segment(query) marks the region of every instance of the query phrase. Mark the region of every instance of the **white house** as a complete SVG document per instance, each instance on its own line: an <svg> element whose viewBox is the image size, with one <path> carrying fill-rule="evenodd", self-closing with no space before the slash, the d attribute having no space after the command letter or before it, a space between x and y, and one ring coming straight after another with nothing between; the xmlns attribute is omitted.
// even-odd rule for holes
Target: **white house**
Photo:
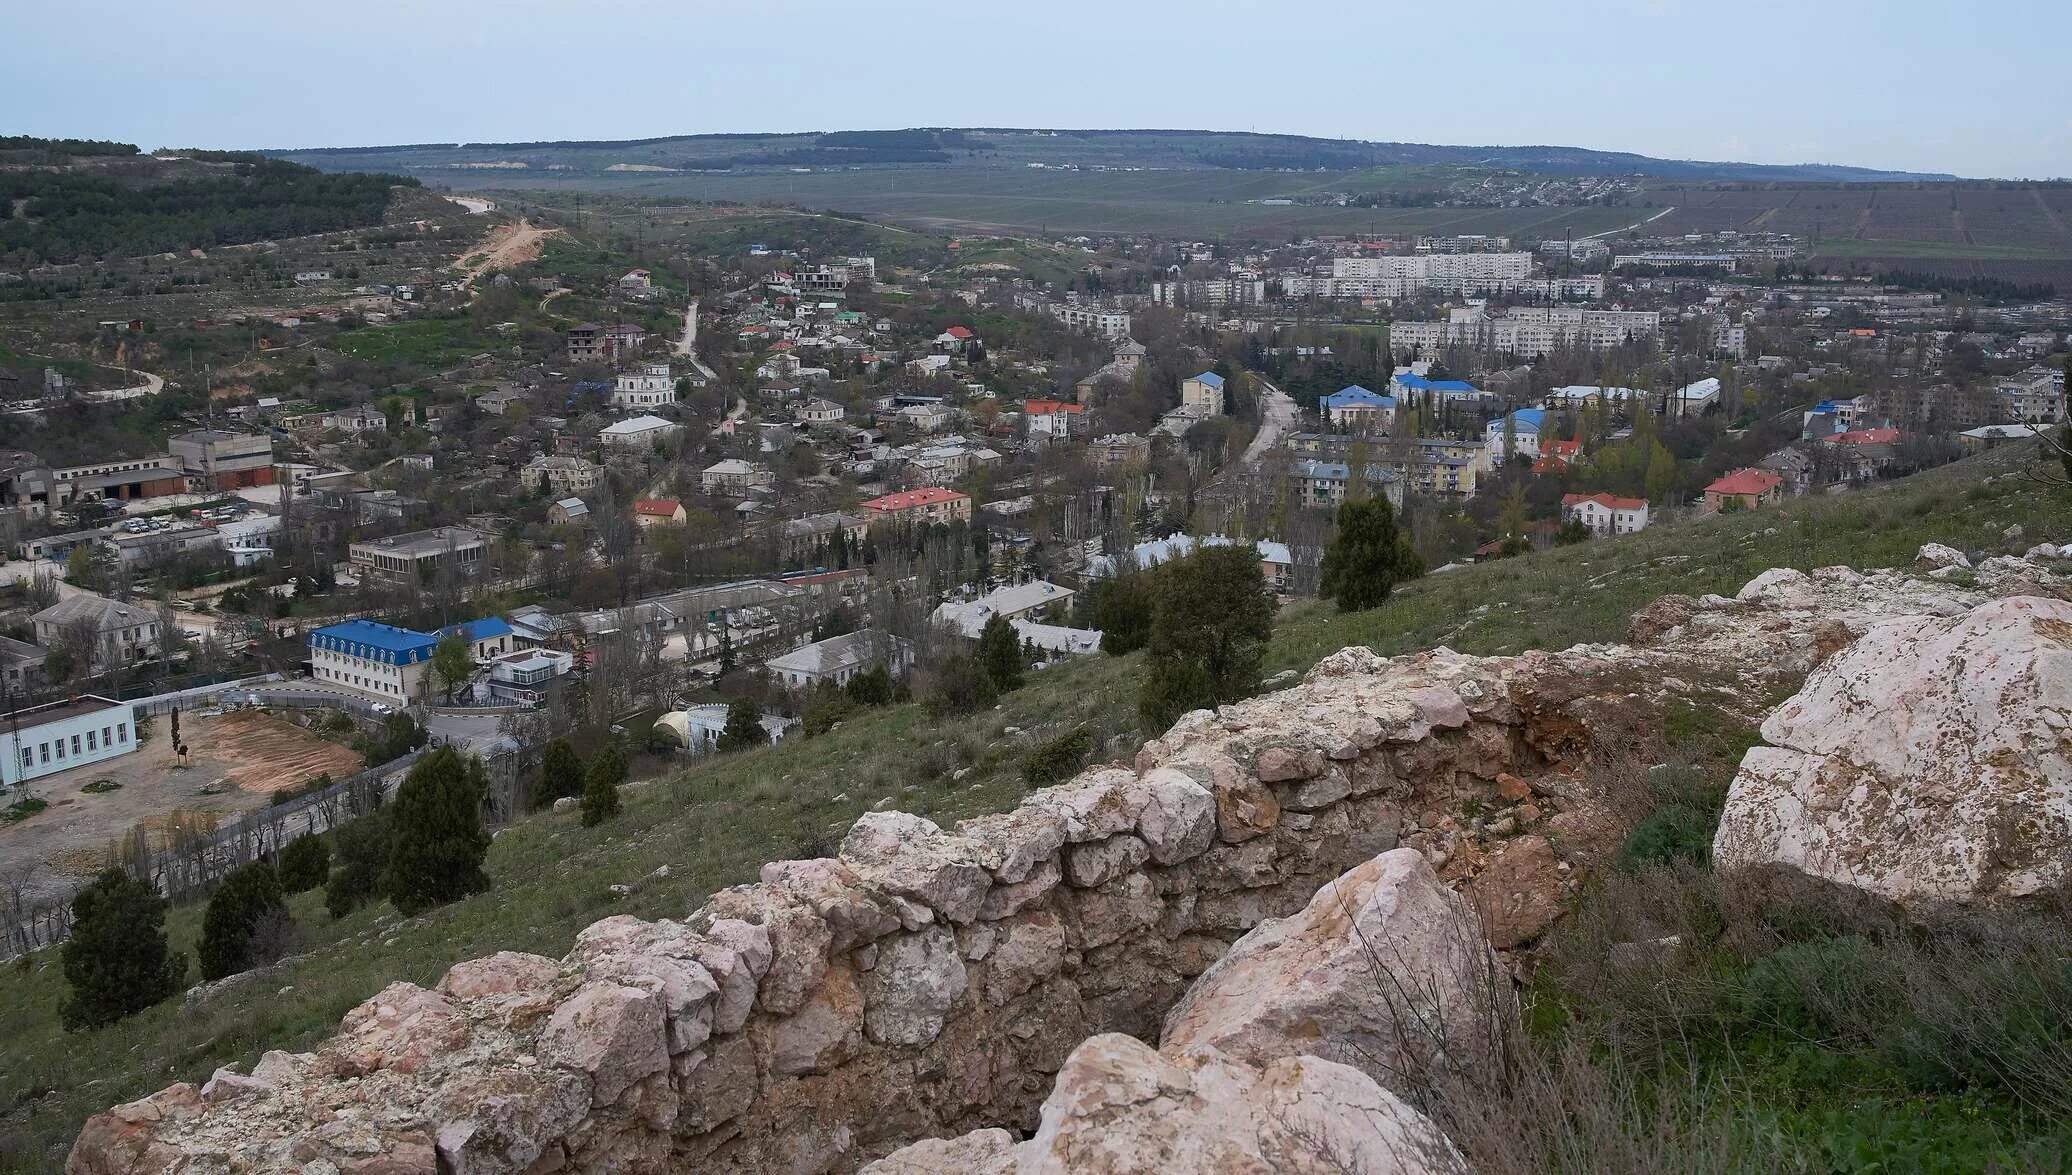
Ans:
<svg viewBox="0 0 2072 1175"><path fill-rule="evenodd" d="M640 371L619 374L616 378L612 401L615 407L628 410L639 409L644 410L677 405L678 399L675 384L668 363L648 363Z"/></svg>
<svg viewBox="0 0 2072 1175"><path fill-rule="evenodd" d="M1590 494L1567 493L1561 502L1565 520L1579 520L1597 536L1605 536L1634 533L1646 528L1649 520L1649 504L1646 499L1617 497L1608 493L1601 492Z"/></svg>
<svg viewBox="0 0 2072 1175"><path fill-rule="evenodd" d="M701 488L708 494L745 494L753 488L772 485L775 480L774 472L768 468L742 459L728 458L708 467L701 472Z"/></svg>
<svg viewBox="0 0 2072 1175"><path fill-rule="evenodd" d="M679 429L678 425L666 419L651 415L641 415L611 424L600 430L599 437L602 442L615 447L631 449L651 449L656 443L674 435Z"/></svg>
<svg viewBox="0 0 2072 1175"><path fill-rule="evenodd" d="M1491 468L1499 467L1504 461L1515 458L1537 459L1540 449L1540 434L1547 417L1543 409L1518 409L1507 415L1488 421L1485 430L1485 445L1488 463Z"/></svg>
<svg viewBox="0 0 2072 1175"><path fill-rule="evenodd" d="M845 410L840 404L818 397L811 397L793 409L794 420L798 423L811 426L831 426L841 424L845 417Z"/></svg>
<svg viewBox="0 0 2072 1175"><path fill-rule="evenodd" d="M882 665L894 679L903 676L912 665L913 656L910 644L897 636L868 629L815 642L764 662L765 666L779 682L792 689L810 688L825 680L844 686L854 676Z"/></svg>
<svg viewBox="0 0 2072 1175"><path fill-rule="evenodd" d="M5 716L6 726L0 733L0 785L17 786L26 781L126 754L136 750L134 706L93 694L22 709Z"/></svg>
<svg viewBox="0 0 2072 1175"><path fill-rule="evenodd" d="M1707 377L1684 386L1674 393L1669 404L1669 411L1675 415L1701 415L1719 402L1722 386L1717 377Z"/></svg>

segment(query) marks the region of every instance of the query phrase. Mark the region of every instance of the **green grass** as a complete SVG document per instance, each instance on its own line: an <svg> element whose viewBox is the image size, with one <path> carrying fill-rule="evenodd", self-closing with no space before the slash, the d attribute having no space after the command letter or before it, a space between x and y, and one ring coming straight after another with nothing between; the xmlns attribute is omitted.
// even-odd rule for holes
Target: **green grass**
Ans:
<svg viewBox="0 0 2072 1175"><path fill-rule="evenodd" d="M339 334L332 345L341 353L370 362L407 364L429 369L444 369L492 346L467 318L422 318L403 322L359 328Z"/></svg>
<svg viewBox="0 0 2072 1175"><path fill-rule="evenodd" d="M2072 250L2025 246L1976 244L1963 242L1898 239L1894 238L1824 238L1809 250L1812 257L1852 257L1895 258L1917 257L1927 259L1972 260L2064 260L2072 257Z"/></svg>
<svg viewBox="0 0 2072 1175"><path fill-rule="evenodd" d="M825 736L699 763L672 778L630 789L620 818L587 831L570 815L537 817L502 831L488 858L493 891L399 924L385 905L331 923L305 894L294 907L314 938L307 954L192 1011L170 1002L112 1028L74 1036L58 1030L57 1012L65 991L55 951L35 955L0 982L0 1169L53 1170L86 1115L178 1080L202 1080L221 1063L251 1064L265 1048L306 1049L330 1033L343 1012L396 978L430 984L453 962L506 948L560 956L579 928L610 913L680 917L717 888L752 879L763 861L829 852L855 816L881 802L944 821L1011 806L1024 791L1022 758L1036 743L1082 725L1109 739L1094 762L1130 754L1138 658L1082 658L1040 673L992 713L939 721L912 705L865 712ZM1341 646L1364 643L1391 654L1444 644L1474 654L1622 639L1630 612L1664 592L1727 592L1769 566L1903 566L1923 541L2018 552L2027 544L1999 537L2013 523L2030 537L2062 537L2072 516L2072 493L2015 477L1981 480L2017 467L2024 456L2006 448L1879 489L1598 541L1428 577L1402 588L1385 607L1352 616L1315 603L1284 611L1267 658L1267 669L1302 668ZM1690 741L1725 756L1737 735L1692 718L1681 729ZM200 911L175 911L170 928L176 948L192 951ZM609 886L637 882L636 893L615 899Z"/></svg>

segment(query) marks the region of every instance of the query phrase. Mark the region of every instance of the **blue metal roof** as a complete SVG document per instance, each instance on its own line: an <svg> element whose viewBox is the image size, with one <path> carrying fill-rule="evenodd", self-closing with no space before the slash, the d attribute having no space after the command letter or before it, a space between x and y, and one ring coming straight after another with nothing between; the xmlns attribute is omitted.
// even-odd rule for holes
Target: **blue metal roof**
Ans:
<svg viewBox="0 0 2072 1175"><path fill-rule="evenodd" d="M428 659L436 642L433 635L374 621L359 619L315 629L309 635L309 646L388 664L407 665Z"/></svg>
<svg viewBox="0 0 2072 1175"><path fill-rule="evenodd" d="M1425 390L1461 394L1480 394L1480 390L1464 380L1431 380L1412 372L1406 372L1392 377L1392 383L1400 387L1413 390Z"/></svg>
<svg viewBox="0 0 2072 1175"><path fill-rule="evenodd" d="M1378 394L1358 385L1351 385L1337 392L1324 396L1321 401L1326 407L1340 407L1360 405L1389 406L1394 407L1395 398Z"/></svg>
<svg viewBox="0 0 2072 1175"><path fill-rule="evenodd" d="M1224 383L1223 377L1211 372L1206 372L1192 378L1213 387L1221 388Z"/></svg>
<svg viewBox="0 0 2072 1175"><path fill-rule="evenodd" d="M440 630L437 635L441 636L457 632L471 641L485 640L511 634L513 630L510 624L500 617L489 617L460 623Z"/></svg>

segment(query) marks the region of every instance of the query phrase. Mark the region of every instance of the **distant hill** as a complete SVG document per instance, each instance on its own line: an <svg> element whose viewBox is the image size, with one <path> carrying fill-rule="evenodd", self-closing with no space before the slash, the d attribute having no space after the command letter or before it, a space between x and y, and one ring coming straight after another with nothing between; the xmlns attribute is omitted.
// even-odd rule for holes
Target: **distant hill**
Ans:
<svg viewBox="0 0 2072 1175"><path fill-rule="evenodd" d="M333 174L301 164L246 152L170 151L148 156L127 143L0 136L0 269L16 269L283 238L381 224L398 185L417 187L417 179L391 174Z"/></svg>
<svg viewBox="0 0 2072 1175"><path fill-rule="evenodd" d="M267 151L268 155L334 171L384 170L423 176L464 172L573 176L862 166L952 168L1029 166L1233 170L1353 171L1379 167L1434 166L1486 168L1560 176L1637 175L1684 181L1787 182L1889 182L1953 180L1954 175L1888 171L1824 163L1781 165L1661 159L1629 153L1554 146L1450 146L1233 132L1174 130L1053 130L1002 128L918 128L894 131L844 131L789 134L709 134L633 140L411 145Z"/></svg>

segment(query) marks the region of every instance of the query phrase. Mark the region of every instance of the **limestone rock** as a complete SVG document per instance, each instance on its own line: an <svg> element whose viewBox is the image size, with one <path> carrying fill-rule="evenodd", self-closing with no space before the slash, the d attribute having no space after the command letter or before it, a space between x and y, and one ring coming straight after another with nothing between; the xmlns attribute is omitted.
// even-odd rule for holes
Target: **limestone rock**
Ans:
<svg viewBox="0 0 2072 1175"><path fill-rule="evenodd" d="M759 874L762 881L777 891L805 904L826 921L830 936L829 950L841 954L899 929L901 921L890 903L865 888L857 873L837 858L818 859L766 863Z"/></svg>
<svg viewBox="0 0 2072 1175"><path fill-rule="evenodd" d="M526 1170L580 1124L593 1105L590 1084L576 1074L552 1069L519 1072L504 1071L466 1075L442 1085L426 1107L442 1169L469 1175L481 1172Z"/></svg>
<svg viewBox="0 0 2072 1175"><path fill-rule="evenodd" d="M1214 1054L1165 1058L1134 1038L1111 1034L1092 1037L1072 1052L1043 1106L1040 1125L1031 1139L1015 1148L1018 1173L1025 1175L1143 1175L1153 1172L1253 1172L1259 1175L1335 1175L1350 1171L1383 1175L1466 1171L1459 1154L1427 1118L1356 1070L1311 1056L1290 1057L1257 1069Z"/></svg>
<svg viewBox="0 0 2072 1175"><path fill-rule="evenodd" d="M1195 983L1166 1017L1161 1047L1171 1054L1213 1049L1256 1065L1306 1053L1353 1065L1397 1093L1413 1097L1454 1082L1488 1080L1516 1010L1508 979L1490 950L1469 904L1441 884L1422 854L1409 848L1379 855L1323 887L1300 913L1257 925Z"/></svg>
<svg viewBox="0 0 2072 1175"><path fill-rule="evenodd" d="M900 812L873 812L859 818L843 842L840 856L861 878L893 894L911 898L954 922L970 922L978 913L992 878L981 862L981 850L975 842L945 835L933 822Z"/></svg>
<svg viewBox="0 0 2072 1175"><path fill-rule="evenodd" d="M1508 842L1470 882L1468 892L1482 920L1484 930L1492 946L1506 951L1536 941L1565 911L1560 862L1547 838L1534 835Z"/></svg>
<svg viewBox="0 0 2072 1175"><path fill-rule="evenodd" d="M1146 799L1138 820L1138 831L1149 850L1150 859L1161 865L1169 865L1197 856L1213 842L1217 831L1217 807L1214 795L1186 773L1162 766L1147 773L1140 783Z"/></svg>
<svg viewBox="0 0 2072 1175"><path fill-rule="evenodd" d="M910 1145L863 1167L860 1175L1014 1175L1015 1140L1005 1129L987 1128L952 1139L930 1139Z"/></svg>
<svg viewBox="0 0 2072 1175"><path fill-rule="evenodd" d="M1915 559L1915 566L1924 569L1939 569L1950 568L1967 569L1972 566L1970 559L1960 551L1941 543L1928 543L1918 549Z"/></svg>
<svg viewBox="0 0 2072 1175"><path fill-rule="evenodd" d="M1098 887L1143 865L1150 857L1149 847L1141 838L1128 834L1120 834L1101 841L1072 844L1066 848L1064 855L1064 871L1066 879L1073 885L1084 888Z"/></svg>
<svg viewBox="0 0 2072 1175"><path fill-rule="evenodd" d="M1284 746L1274 746L1266 749L1260 754L1256 771L1257 778L1263 783L1289 782L1307 779L1319 773L1324 767L1325 756L1312 749Z"/></svg>
<svg viewBox="0 0 2072 1175"><path fill-rule="evenodd" d="M1038 791L1029 798L1030 805L1055 811L1066 820L1066 839L1074 843L1101 839L1134 829L1144 802L1133 772L1117 768L1100 768L1087 773L1071 782Z"/></svg>
<svg viewBox="0 0 2072 1175"><path fill-rule="evenodd" d="M967 989L968 974L952 933L942 926L933 926L881 942L876 965L861 981L866 1001L863 1026L872 1041L881 1044L920 1045L937 1038L950 1009Z"/></svg>
<svg viewBox="0 0 2072 1175"><path fill-rule="evenodd" d="M827 1072L855 1056L860 1047L865 1004L855 977L846 967L829 970L795 1012L771 1023L764 1029L771 1071L787 1076Z"/></svg>
<svg viewBox="0 0 2072 1175"><path fill-rule="evenodd" d="M1025 805L1004 813L991 814L960 822L956 834L978 845L978 861L991 872L997 883L1013 884L1025 881L1063 845L1066 834L1066 816L1058 810Z"/></svg>
<svg viewBox="0 0 2072 1175"><path fill-rule="evenodd" d="M516 952L504 951L482 958L464 961L451 967L437 985L436 991L455 999L470 1000L543 989L550 986L558 974L559 964L543 956Z"/></svg>
<svg viewBox="0 0 2072 1175"><path fill-rule="evenodd" d="M608 1106L640 1079L669 1069L662 1014L655 998L646 991L607 982L589 982L555 1010L540 1038L542 1059L591 1077L593 1105Z"/></svg>
<svg viewBox="0 0 2072 1175"><path fill-rule="evenodd" d="M450 1000L407 982L396 982L345 1015L338 1034L319 1048L320 1059L341 1076L359 1076L386 1069L408 1074L463 1046L469 1035L468 1019Z"/></svg>
<svg viewBox="0 0 2072 1175"><path fill-rule="evenodd" d="M2072 872L2072 603L2016 596L1990 601L1955 619L1912 618L1879 624L1818 667L1799 692L1761 726L1769 745L1749 751L1731 787L1713 850L1722 869L1782 869L1840 885L1917 910L2031 897L2065 883Z"/></svg>

